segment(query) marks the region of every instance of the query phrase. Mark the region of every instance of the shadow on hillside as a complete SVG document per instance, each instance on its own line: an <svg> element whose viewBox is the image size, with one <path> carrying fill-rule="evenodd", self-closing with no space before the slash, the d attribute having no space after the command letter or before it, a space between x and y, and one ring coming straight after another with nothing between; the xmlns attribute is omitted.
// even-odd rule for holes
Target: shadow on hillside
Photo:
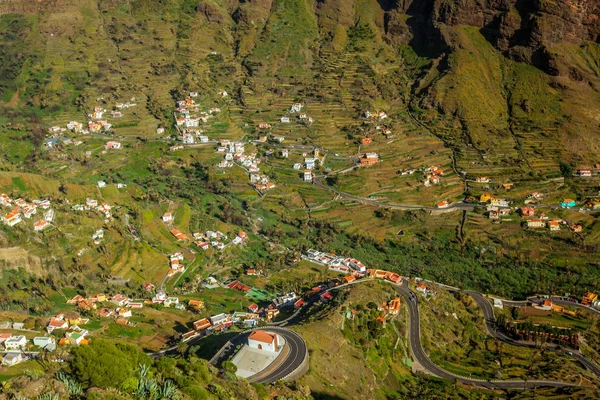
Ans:
<svg viewBox="0 0 600 400"><path fill-rule="evenodd" d="M448 47L443 38L438 28L433 25L431 17L433 12L434 0L414 1L409 7L406 12L409 17L406 22L413 36L409 44L418 56L430 58L438 58Z"/></svg>
<svg viewBox="0 0 600 400"><path fill-rule="evenodd" d="M344 398L334 395L316 392L312 392L311 394L314 399L317 400L341 400Z"/></svg>

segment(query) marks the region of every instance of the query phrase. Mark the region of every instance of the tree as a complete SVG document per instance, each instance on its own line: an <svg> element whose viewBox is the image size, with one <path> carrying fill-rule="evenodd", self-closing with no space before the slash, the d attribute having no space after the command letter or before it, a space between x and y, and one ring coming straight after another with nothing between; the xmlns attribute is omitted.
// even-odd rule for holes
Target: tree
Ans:
<svg viewBox="0 0 600 400"><path fill-rule="evenodd" d="M565 178L570 177L572 177L573 173L573 167L569 164L564 162L560 162L560 169L561 173Z"/></svg>
<svg viewBox="0 0 600 400"><path fill-rule="evenodd" d="M88 387L97 387L101 388L114 387L118 387L129 377L134 376L139 364L151 364L151 359L134 346L121 343L114 344L103 340L95 340L88 345L77 347L72 350L72 356L69 361L68 370L79 382Z"/></svg>
<svg viewBox="0 0 600 400"><path fill-rule="evenodd" d="M229 361L226 361L222 363L222 368L227 372L234 374L237 372L237 367L233 362Z"/></svg>

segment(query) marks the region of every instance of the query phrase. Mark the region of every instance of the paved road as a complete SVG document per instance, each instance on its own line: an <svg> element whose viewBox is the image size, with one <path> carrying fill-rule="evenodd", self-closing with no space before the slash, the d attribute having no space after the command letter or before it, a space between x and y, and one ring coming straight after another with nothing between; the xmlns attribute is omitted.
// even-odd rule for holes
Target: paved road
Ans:
<svg viewBox="0 0 600 400"><path fill-rule="evenodd" d="M405 210L425 210L429 211L434 210L462 210L473 211L474 205L462 202L458 202L450 205L449 207L443 208L432 207L421 205L399 204L393 204L380 202L372 199L353 195L340 191L322 182L321 177L316 177L312 180L314 185L328 190L346 199L385 208Z"/></svg>
<svg viewBox="0 0 600 400"><path fill-rule="evenodd" d="M284 360L275 360L278 364L277 368L273 371L257 380L253 380L252 377L247 378L249 382L268 383L272 383L277 381L283 379L300 367L308 355L306 344L300 335L288 329L279 327L269 326L270 327L258 328L276 333L282 336L286 341L290 351L286 356ZM241 344L245 344L250 332L244 332L232 338L217 354L211 361L212 365L217 365L224 360L229 359L236 347Z"/></svg>
<svg viewBox="0 0 600 400"><path fill-rule="evenodd" d="M534 380L529 381L515 380L484 380L461 377L445 370L432 362L425 353L422 347L420 336L420 326L417 296L411 293L406 282L405 280L402 284L397 286L397 291L404 299L409 311L409 345L414 358L430 373L440 378L450 380L457 380L464 384L490 389L518 389L540 387L569 387L575 385L563 382ZM416 300L411 300L411 294Z"/></svg>
<svg viewBox="0 0 600 400"><path fill-rule="evenodd" d="M473 297L483 312L485 320L486 328L489 334L501 341L511 345L534 348L537 346L533 343L516 340L497 330L493 308L489 301L480 293L472 291L466 291L466 293ZM574 349L569 349L565 350L558 350L578 361L597 376L600 377L600 367L595 364L586 358L578 351ZM558 346L552 343L547 343L546 346L550 349L557 350ZM566 305L573 305L578 303L576 303L565 301ZM522 305L529 302L520 302ZM580 304L578 306L587 307ZM514 304L518 302L511 302Z"/></svg>

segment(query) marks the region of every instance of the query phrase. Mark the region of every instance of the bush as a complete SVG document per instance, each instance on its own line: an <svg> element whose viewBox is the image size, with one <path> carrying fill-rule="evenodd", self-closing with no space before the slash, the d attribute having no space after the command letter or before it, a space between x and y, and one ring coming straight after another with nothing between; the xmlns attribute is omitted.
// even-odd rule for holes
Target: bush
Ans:
<svg viewBox="0 0 600 400"><path fill-rule="evenodd" d="M77 378L84 386L91 387L106 388L110 387L119 388L129 377L134 377L140 364L151 364L150 358L134 346L121 343L114 344L103 340L94 340L90 345L77 347L72 350L72 356L69 362L69 372Z"/></svg>

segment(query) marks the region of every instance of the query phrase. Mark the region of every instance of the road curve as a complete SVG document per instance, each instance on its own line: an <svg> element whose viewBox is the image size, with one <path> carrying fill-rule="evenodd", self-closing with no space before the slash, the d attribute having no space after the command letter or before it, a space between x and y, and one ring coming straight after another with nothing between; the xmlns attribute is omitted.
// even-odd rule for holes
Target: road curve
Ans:
<svg viewBox="0 0 600 400"><path fill-rule="evenodd" d="M272 383L285 378L299 368L305 361L308 356L308 352L306 344L300 335L293 331L280 327L270 326L268 327L256 328L276 333L284 337L289 348L289 353L285 354L285 359L281 360L277 359L273 362L278 363L275 369L264 376L260 376L260 378L255 380L251 377L247 378L249 382L266 383ZM217 365L231 356L233 351L237 346L245 343L251 331L247 331L239 334L228 341L211 360L212 365Z"/></svg>
<svg viewBox="0 0 600 400"><path fill-rule="evenodd" d="M488 380L468 378L457 375L447 371L434 363L427 357L422 347L420 336L420 326L418 306L418 301L408 288L406 281L396 287L398 292L404 299L409 311L409 345L414 358L430 373L440 378L450 380L457 380L462 383L488 389L522 389L540 387L566 387L577 386L569 383L554 381L533 380L529 381L517 380ZM416 300L410 300L412 295Z"/></svg>
<svg viewBox="0 0 600 400"><path fill-rule="evenodd" d="M338 190L322 182L320 177L314 177L313 180L314 185L328 190L346 199L355 201L380 207L403 210L424 210L428 211L437 210L473 210L474 206L467 203L460 202L452 204L448 207L442 208L431 207L420 205L398 204L390 204L363 197L352 195Z"/></svg>
<svg viewBox="0 0 600 400"><path fill-rule="evenodd" d="M497 330L493 308L487 299L480 293L472 291L466 291L476 302L482 310L484 315L486 328L489 334L499 340L508 344L516 346L535 348L537 346L533 343L516 340L506 335L502 332ZM600 377L600 367L595 364L591 361L583 356L579 351L572 349L568 350L563 350L562 352L578 361L597 376ZM555 350L559 347L554 344L547 344L548 348ZM572 305L577 303L562 301L567 305ZM519 302L510 302L514 304ZM520 302L521 303L528 303L526 302Z"/></svg>

